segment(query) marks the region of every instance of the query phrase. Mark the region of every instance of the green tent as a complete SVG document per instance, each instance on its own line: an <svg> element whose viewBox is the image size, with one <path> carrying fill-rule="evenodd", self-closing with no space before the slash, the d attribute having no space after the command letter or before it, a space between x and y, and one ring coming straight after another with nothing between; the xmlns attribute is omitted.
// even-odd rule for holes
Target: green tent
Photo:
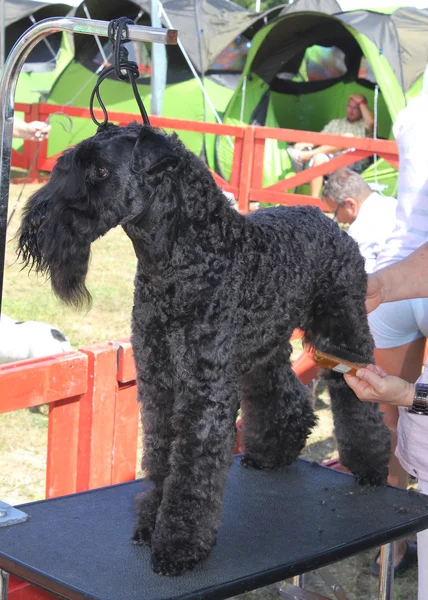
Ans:
<svg viewBox="0 0 428 600"><path fill-rule="evenodd" d="M37 102L47 94L56 78L71 58L71 51L64 35L58 32L39 42L27 57L20 74L14 101L28 103ZM5 55L6 57L19 37L36 22L49 17L65 17L76 3L74 0L67 0L55 3L32 0L6 0L4 6L4 31Z"/></svg>
<svg viewBox="0 0 428 600"><path fill-rule="evenodd" d="M277 19L259 31L254 37L240 81L225 112L224 124L254 124L319 132L331 119L345 116L348 96L353 93L364 94L375 115L375 137L392 139L392 125L399 110L404 107L408 99L419 93L423 74L428 58L428 11L407 7L399 8L387 14L365 10L342 12L336 0L298 0L282 10ZM287 143L267 139L265 151L264 185L268 185L293 174L293 166L287 151ZM384 187L386 193L394 193L397 172L387 163L378 159L362 174L370 182ZM226 138L218 137L215 143L215 160L209 165L228 180L230 175L233 149Z"/></svg>
<svg viewBox="0 0 428 600"><path fill-rule="evenodd" d="M72 52L66 36L58 32L39 42L26 59L18 79L14 102L31 103L37 103L46 98L54 82L72 58ZM50 17L63 17L67 15L72 7L76 5L76 0L66 0L56 3L33 0L6 0L4 4L3 27L4 55L7 56L15 43L23 33L35 23ZM13 148L20 151L23 145L22 139L13 139ZM18 111L16 115L23 117L24 115Z"/></svg>
<svg viewBox="0 0 428 600"><path fill-rule="evenodd" d="M211 103L217 112L223 114L239 80L248 52L249 41L265 22L261 15L247 10L228 0L214 0L186 2L179 0L166 0L161 3L166 16L162 15L163 25L176 28L191 64L199 79L194 75L179 46L167 46L168 71L163 100L162 116L200 121L215 122L215 116L210 107ZM74 57L55 82L48 97L48 103L88 108L90 96L97 79L96 73L109 58L111 50L109 40L77 35L73 38L74 48ZM79 17L89 16L94 19L109 21L120 16L127 16L140 25L150 25L150 0L87 0L69 14ZM129 83L118 81L113 74L103 82L100 93L108 110L133 113L139 118L139 112ZM52 155L94 133L95 125L86 119L72 118L72 131L66 131L56 122L49 138L48 154ZM151 43L128 43L130 58L139 64L141 76L138 82L139 91L149 114L151 107ZM204 135L185 132L182 136L183 140L195 153L200 154L204 146ZM204 85L209 101L203 94L200 83ZM279 9L270 12L272 18L278 13Z"/></svg>

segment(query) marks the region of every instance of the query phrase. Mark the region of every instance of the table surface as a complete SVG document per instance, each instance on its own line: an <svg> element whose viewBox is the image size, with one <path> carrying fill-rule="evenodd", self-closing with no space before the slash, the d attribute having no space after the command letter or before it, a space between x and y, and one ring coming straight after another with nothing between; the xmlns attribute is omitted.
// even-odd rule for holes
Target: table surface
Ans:
<svg viewBox="0 0 428 600"><path fill-rule="evenodd" d="M306 572L391 541L406 534L428 528L428 497L390 487L374 488L358 486L350 476L300 459L285 471L263 472L243 468L236 456L228 480L217 544L208 559L191 572L178 577L157 576L150 568L150 549L133 545L130 540L133 528L135 495L150 484L141 480L64 497L21 505L20 509L30 514L27 522L0 529L0 567L38 585L72 600L154 600L202 598L225 598Z"/></svg>

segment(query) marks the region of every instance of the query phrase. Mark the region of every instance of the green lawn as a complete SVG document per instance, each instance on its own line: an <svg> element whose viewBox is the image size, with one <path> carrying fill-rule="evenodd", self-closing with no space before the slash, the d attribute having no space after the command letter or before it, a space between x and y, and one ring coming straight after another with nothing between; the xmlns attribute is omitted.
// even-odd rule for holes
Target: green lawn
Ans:
<svg viewBox="0 0 428 600"><path fill-rule="evenodd" d="M73 347L77 348L84 345L127 337L130 332L130 318L133 300L133 283L136 265L136 260L132 245L121 228L113 230L93 244L87 286L93 297L93 304L90 311L78 312L60 302L52 293L50 283L34 274L23 271L17 262L14 238L19 224L20 211L17 211L8 231L2 312L17 320L37 320L53 324L63 331L68 337ZM10 205L12 205L21 186L11 186ZM24 196L28 196L37 186L27 186L19 207L24 203Z"/></svg>

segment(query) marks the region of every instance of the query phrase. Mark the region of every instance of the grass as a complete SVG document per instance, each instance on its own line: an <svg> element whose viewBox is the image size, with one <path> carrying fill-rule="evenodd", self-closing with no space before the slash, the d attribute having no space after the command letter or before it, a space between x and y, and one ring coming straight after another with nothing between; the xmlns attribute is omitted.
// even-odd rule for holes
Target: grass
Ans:
<svg viewBox="0 0 428 600"><path fill-rule="evenodd" d="M84 345L127 337L130 333L130 318L133 301L133 283L136 265L136 258L131 243L121 228L117 228L93 244L91 264L87 281L87 286L93 297L93 304L90 312L78 312L60 303L51 291L50 283L45 281L34 274L21 271L21 267L16 260L14 239L19 222L19 211L17 211L8 229L8 239L6 253L6 264L4 280L3 312L12 318L19 320L38 320L53 324L66 333L73 347L78 348ZM11 186L10 205L14 205L14 199L20 191L20 186ZM26 186L20 209L25 199L37 186Z"/></svg>
<svg viewBox="0 0 428 600"><path fill-rule="evenodd" d="M133 283L136 261L131 243L120 228L112 231L93 245L93 254L87 285L93 297L93 306L89 312L79 313L61 304L52 293L49 284L21 271L16 259L12 239L16 232L19 221L19 210L9 227L4 284L3 313L18 320L39 320L54 324L66 334L75 348L90 344L128 337L130 332L130 318L133 301ZM45 406L39 413L26 410L0 415L0 499L12 505L44 498L47 428L47 411ZM377 579L371 577L368 570L375 551L370 551L328 567L337 581L345 588L348 600L377 600ZM306 459L323 462L337 455L329 397L325 391L318 387L315 404L318 424L312 433L302 455ZM394 599L399 600L414 600L417 596L417 570L413 569L396 581ZM332 592L319 576L308 574L306 578L308 588L333 599ZM243 595L245 600L279 598L278 586L270 586ZM10 206L13 207L21 187L11 185ZM27 186L20 203L21 208L24 200L37 186ZM295 342L295 356L300 351L299 343Z"/></svg>

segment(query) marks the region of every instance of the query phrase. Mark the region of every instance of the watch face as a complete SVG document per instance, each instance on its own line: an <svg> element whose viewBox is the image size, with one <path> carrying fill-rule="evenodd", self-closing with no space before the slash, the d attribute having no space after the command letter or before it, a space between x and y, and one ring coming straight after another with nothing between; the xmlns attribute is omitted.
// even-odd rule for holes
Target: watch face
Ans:
<svg viewBox="0 0 428 600"><path fill-rule="evenodd" d="M428 385L424 384L417 383L415 386L415 395L412 408L411 407L411 412L422 415L428 415Z"/></svg>

